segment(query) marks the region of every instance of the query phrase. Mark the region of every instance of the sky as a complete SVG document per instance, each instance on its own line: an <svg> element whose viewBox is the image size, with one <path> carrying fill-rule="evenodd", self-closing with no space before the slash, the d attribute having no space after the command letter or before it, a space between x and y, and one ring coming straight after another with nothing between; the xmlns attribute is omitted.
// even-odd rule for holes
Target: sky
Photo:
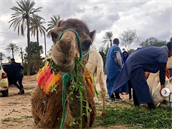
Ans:
<svg viewBox="0 0 172 129"><path fill-rule="evenodd" d="M102 46L102 42L106 32L113 31L113 38L120 38L121 34L129 29L132 30L136 30L137 36L141 38L142 41L146 40L147 38L154 37L158 39L158 40L169 41L170 37L172 37L172 0L105 0L58 0L34 0L36 4L35 4L34 8L42 7L41 12L35 13L44 18L46 23L44 25L46 28L48 22L53 15L60 16L61 20L66 20L70 18L76 18L81 20L85 22L90 30L91 31L96 30L96 36L93 44L98 50ZM7 62L6 57L12 56L11 52L7 52L5 49L9 43L13 43L20 47L24 51L27 45L27 39L26 35L24 36L18 35L14 28L9 28L10 24L11 14L15 12L9 8L11 8L18 5L15 2L20 0L0 0L0 50L5 56L3 62ZM48 51L53 43L51 39L47 38L46 40L47 44L47 49ZM136 49L139 45L138 41L131 44L130 48ZM15 53L15 58L17 62L21 62L21 59L19 53ZM40 35L40 45L42 45L44 51L44 37ZM31 36L31 41L36 41L36 37ZM125 48L120 43L120 49Z"/></svg>

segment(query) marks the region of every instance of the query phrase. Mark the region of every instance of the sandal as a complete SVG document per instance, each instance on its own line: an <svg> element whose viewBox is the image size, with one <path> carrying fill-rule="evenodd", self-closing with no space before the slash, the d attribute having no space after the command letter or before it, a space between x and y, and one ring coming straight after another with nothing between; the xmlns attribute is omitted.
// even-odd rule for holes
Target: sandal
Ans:
<svg viewBox="0 0 172 129"><path fill-rule="evenodd" d="M17 93L20 95L22 94L26 94L25 93L23 89L19 91L21 92Z"/></svg>

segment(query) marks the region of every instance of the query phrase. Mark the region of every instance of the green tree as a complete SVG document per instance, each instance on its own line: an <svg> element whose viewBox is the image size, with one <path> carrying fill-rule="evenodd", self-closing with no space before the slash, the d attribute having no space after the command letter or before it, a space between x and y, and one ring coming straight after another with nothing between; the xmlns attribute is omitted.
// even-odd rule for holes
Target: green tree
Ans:
<svg viewBox="0 0 172 129"><path fill-rule="evenodd" d="M32 55L31 62L31 67L32 65L31 69L33 74L34 72L34 74L38 72L39 70L39 68L41 68L43 63L43 59L45 59L41 57L41 58L37 55L39 54L34 54L36 55ZM39 64L38 66L38 58L40 58L41 62L40 66Z"/></svg>
<svg viewBox="0 0 172 129"><path fill-rule="evenodd" d="M104 39L103 42L104 45L107 45L106 49L107 48L108 48L112 46L112 40L113 34L111 30L110 32L106 32L104 37L102 38Z"/></svg>
<svg viewBox="0 0 172 129"><path fill-rule="evenodd" d="M128 30L123 32L120 37L121 43L123 45L124 45L127 51L130 49L130 45L135 41L137 40L137 37L136 30L132 30L128 29Z"/></svg>
<svg viewBox="0 0 172 129"><path fill-rule="evenodd" d="M42 64L43 58L39 57L38 52L37 46L37 42L30 42L30 53L31 51L30 60L31 64L30 71L31 69L31 74L35 74L37 71L38 73L38 71L40 67L39 63L38 65L38 59L40 62L40 64ZM28 47L26 47L25 52L26 50L26 54L24 56L24 62L27 63L28 53ZM42 54L43 53L43 49L41 45L39 47L39 53Z"/></svg>
<svg viewBox="0 0 172 129"><path fill-rule="evenodd" d="M132 49L128 50L129 56L133 51L134 53L135 49Z"/></svg>
<svg viewBox="0 0 172 129"><path fill-rule="evenodd" d="M9 43L11 44L8 44L5 50L8 52L10 52L11 50L12 54L12 58L14 58L14 53L18 52L19 51L19 47L15 44L13 43Z"/></svg>
<svg viewBox="0 0 172 129"><path fill-rule="evenodd" d="M37 46L37 42L35 42L31 41L30 44L30 48L31 56L37 54L38 52ZM40 44L39 49L39 53L42 54L43 54L42 44L41 46ZM25 50L26 54L27 56L28 54L28 48L27 46Z"/></svg>
<svg viewBox="0 0 172 129"><path fill-rule="evenodd" d="M151 37L147 39L140 44L140 46L144 47L149 46L155 46L160 47L166 45L166 41L161 41L155 38L155 37Z"/></svg>
<svg viewBox="0 0 172 129"><path fill-rule="evenodd" d="M43 18L37 15L33 15L33 17L31 19L31 24L30 31L31 29L31 34L37 37L37 45L38 59L38 67L40 64L40 58L39 43L39 32L42 36L42 34L45 35L46 28L42 25L44 22L40 20L45 20Z"/></svg>
<svg viewBox="0 0 172 129"><path fill-rule="evenodd" d="M6 58L9 64L11 61L11 57L10 56L6 57Z"/></svg>
<svg viewBox="0 0 172 129"><path fill-rule="evenodd" d="M11 20L9 22L10 24L11 22L10 27L14 27L14 32L17 28L18 33L18 35L20 31L21 35L24 35L24 32L27 27L27 37L28 53L28 59L27 63L28 61L27 68L27 75L30 75L30 28L29 30L30 23L30 19L31 15L32 15L37 12L40 12L40 9L43 7L39 7L35 9L34 7L35 3L33 0L32 2L29 0L22 0L18 2L16 2L17 4L17 6L13 6L11 9L16 12L12 13Z"/></svg>

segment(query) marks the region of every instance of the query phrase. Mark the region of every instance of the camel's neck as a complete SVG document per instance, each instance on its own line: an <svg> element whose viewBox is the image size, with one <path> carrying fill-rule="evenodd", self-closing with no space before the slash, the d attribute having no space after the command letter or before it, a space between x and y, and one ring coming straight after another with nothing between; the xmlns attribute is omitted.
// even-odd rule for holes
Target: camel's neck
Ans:
<svg viewBox="0 0 172 129"><path fill-rule="evenodd" d="M70 112L72 117L74 118L78 118L82 116L83 113L86 114L86 102L82 100L86 100L85 85L84 68L79 67L82 69L78 70L81 72L81 70L83 74L80 73L80 76L76 76L72 79L74 80L67 83L66 84L66 92L67 96L65 97L68 97L69 95L68 101ZM81 123L83 124L86 124L87 118L84 114L82 118L83 119L85 120ZM77 120L79 124L80 123L80 119L76 119L76 122ZM72 95L71 93L72 91ZM82 110L82 114L81 113ZM70 87L72 88L69 88Z"/></svg>

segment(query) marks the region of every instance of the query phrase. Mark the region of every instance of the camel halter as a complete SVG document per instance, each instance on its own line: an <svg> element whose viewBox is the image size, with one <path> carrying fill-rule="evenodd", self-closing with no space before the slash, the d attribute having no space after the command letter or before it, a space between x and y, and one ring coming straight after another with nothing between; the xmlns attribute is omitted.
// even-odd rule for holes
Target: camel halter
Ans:
<svg viewBox="0 0 172 129"><path fill-rule="evenodd" d="M72 75L68 73L64 73L62 77L63 82L62 85L62 100L63 110L62 119L60 127L60 129L63 129L64 125L66 111L65 106L65 86L66 82L69 82L67 81L72 80ZM73 31L75 34L77 38L78 42L78 44L80 52L80 57L79 61L81 61L83 57L84 57L89 53L90 49L86 52L87 53L82 54L82 50L80 38L77 32L73 29L67 29L63 31L59 37L57 41L58 42L61 38L64 33L69 30Z"/></svg>

